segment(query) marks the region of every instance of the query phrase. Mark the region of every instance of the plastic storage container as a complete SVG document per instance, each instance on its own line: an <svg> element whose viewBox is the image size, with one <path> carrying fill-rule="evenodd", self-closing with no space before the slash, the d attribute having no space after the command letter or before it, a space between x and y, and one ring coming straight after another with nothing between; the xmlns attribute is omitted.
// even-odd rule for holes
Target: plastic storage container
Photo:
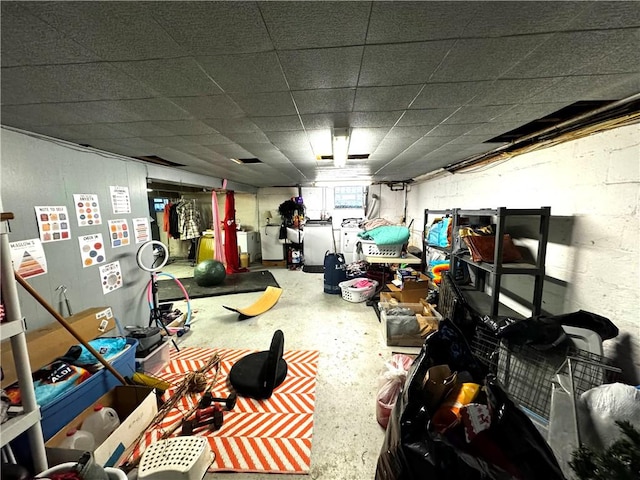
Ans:
<svg viewBox="0 0 640 480"><path fill-rule="evenodd" d="M112 407L105 407L98 403L94 408L94 412L84 420L80 429L91 433L94 437L96 446L101 445L112 432L120 425L120 421L116 412Z"/></svg>
<svg viewBox="0 0 640 480"><path fill-rule="evenodd" d="M155 374L164 368L168 363L170 359L170 353L171 343L169 338L166 336L160 346L143 358L136 358L136 367L137 371L151 374Z"/></svg>
<svg viewBox="0 0 640 480"><path fill-rule="evenodd" d="M88 431L80 429L80 430L73 428L67 432L65 439L59 444L60 448L64 448L71 449L89 451L93 450L96 444L95 439L92 433Z"/></svg>
<svg viewBox="0 0 640 480"><path fill-rule="evenodd" d="M90 406L115 386L120 385L120 381L110 372L103 368L74 388L69 390L41 409L43 435L46 442L48 440L76 417L85 409ZM109 362L123 377L131 376L135 371L135 354L138 343L135 339L127 338L128 348L121 354Z"/></svg>

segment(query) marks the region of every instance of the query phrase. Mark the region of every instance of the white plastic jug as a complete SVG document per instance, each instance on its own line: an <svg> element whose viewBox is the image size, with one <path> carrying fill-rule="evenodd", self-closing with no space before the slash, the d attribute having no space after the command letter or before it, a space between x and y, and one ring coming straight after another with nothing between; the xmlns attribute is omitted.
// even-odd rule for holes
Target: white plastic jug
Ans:
<svg viewBox="0 0 640 480"><path fill-rule="evenodd" d="M65 448L88 451L92 451L95 446L94 436L90 432L73 428L67 431L65 439L59 444L60 448Z"/></svg>
<svg viewBox="0 0 640 480"><path fill-rule="evenodd" d="M92 433L94 437L96 446L100 446L112 432L121 424L117 414L113 408L107 407L97 404L94 408L94 412L86 418L82 424L81 429Z"/></svg>

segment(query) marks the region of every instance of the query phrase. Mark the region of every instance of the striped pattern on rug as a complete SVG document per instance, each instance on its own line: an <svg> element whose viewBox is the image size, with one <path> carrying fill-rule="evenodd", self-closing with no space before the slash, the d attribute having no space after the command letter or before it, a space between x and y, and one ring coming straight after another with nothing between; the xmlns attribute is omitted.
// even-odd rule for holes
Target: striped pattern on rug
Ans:
<svg viewBox="0 0 640 480"><path fill-rule="evenodd" d="M234 410L224 413L224 424L220 430L211 433L205 428L197 430L194 435L206 436L216 457L209 471L221 471L305 474L309 472L310 464L317 368L319 353L315 351L296 350L283 352L288 365L287 377L268 400L261 400L239 397ZM212 393L214 397L227 397L230 391L226 380L232 365L239 359L257 350L215 349L183 347L179 352L172 350L169 365L156 375L178 386L186 373L200 369L216 352L221 356L220 371ZM135 454L141 454L144 448L160 438L163 431L182 421L183 413L197 403L201 394L186 396L167 416L162 423L149 431ZM214 369L206 375L211 381L216 374ZM165 399L170 398L173 388L165 392ZM179 427L172 436L180 435Z"/></svg>

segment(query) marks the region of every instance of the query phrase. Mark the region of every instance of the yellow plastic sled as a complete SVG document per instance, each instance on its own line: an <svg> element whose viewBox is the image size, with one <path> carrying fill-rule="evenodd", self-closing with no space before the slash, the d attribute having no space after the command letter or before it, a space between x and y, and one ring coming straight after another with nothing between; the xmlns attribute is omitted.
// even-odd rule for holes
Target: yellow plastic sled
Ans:
<svg viewBox="0 0 640 480"><path fill-rule="evenodd" d="M278 301L282 293L282 289L277 287L268 286L260 298L255 303L248 307L241 309L223 305L224 308L239 313L242 319L256 316L265 312L272 308Z"/></svg>

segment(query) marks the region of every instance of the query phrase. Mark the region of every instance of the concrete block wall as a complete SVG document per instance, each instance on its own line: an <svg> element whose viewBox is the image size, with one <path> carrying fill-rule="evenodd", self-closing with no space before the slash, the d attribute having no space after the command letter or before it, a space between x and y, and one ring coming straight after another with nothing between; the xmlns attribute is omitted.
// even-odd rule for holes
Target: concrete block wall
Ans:
<svg viewBox="0 0 640 480"><path fill-rule="evenodd" d="M570 312L582 309L608 317L619 327L620 334L616 339L604 342L605 352L624 368L624 379L633 384L640 384L640 316L637 311L640 304L640 231L639 211L640 189L640 126L634 125L604 132L459 173L444 175L412 186L408 199L408 221L415 218L414 242L421 243L423 215L424 208L492 208L502 206L517 208L551 206L552 215L546 265L547 278L544 289L543 310L550 313Z"/></svg>

